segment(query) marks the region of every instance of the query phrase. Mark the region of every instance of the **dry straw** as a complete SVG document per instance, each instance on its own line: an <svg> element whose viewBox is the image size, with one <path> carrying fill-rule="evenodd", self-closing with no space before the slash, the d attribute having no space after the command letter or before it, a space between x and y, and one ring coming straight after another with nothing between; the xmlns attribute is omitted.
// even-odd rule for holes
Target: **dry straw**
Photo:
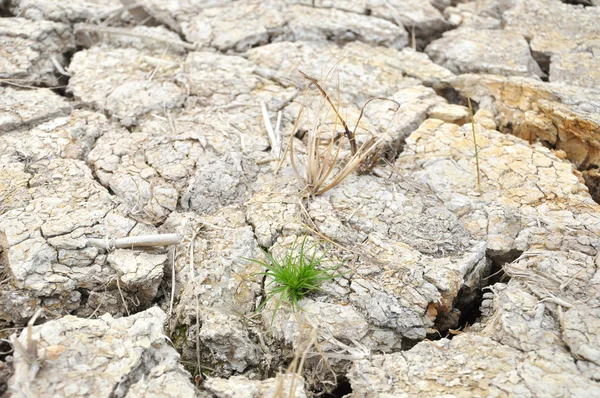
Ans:
<svg viewBox="0 0 600 398"><path fill-rule="evenodd" d="M478 192L480 193L482 192L481 187L480 166L479 163L479 156L476 135L474 116L471 100L470 98L467 98L470 112L472 131L474 145L475 155L477 174L477 180Z"/></svg>
<svg viewBox="0 0 600 398"><path fill-rule="evenodd" d="M291 134L288 148L290 159L295 175L302 185L303 193L308 196L315 196L323 194L338 185L354 171L366 171L372 168L377 160L377 151L385 137L373 138L359 145L356 139L356 131L363 116L366 106L374 100L384 100L391 101L398 105L395 101L382 98L373 98L367 101L362 108L358 119L353 130L351 130L326 91L316 78L300 72L309 83L304 93L303 100L293 128L293 132L297 131L305 109L307 107L308 91L311 87L316 87L320 94L317 110L314 115L307 133L307 141L306 154L302 157L297 154L294 145L295 134ZM343 135L348 139L351 156L346 160L341 159L341 137L322 131L321 111L326 104L332 109L335 115L334 132L339 122L343 128Z"/></svg>

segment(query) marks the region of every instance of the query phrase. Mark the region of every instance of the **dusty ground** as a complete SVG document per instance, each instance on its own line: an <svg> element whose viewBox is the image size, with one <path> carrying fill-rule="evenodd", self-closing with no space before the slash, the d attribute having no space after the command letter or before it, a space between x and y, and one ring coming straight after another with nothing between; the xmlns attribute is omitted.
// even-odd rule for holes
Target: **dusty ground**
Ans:
<svg viewBox="0 0 600 398"><path fill-rule="evenodd" d="M195 1L4 0L0 5L0 323L2 343L0 393L15 397L255 397L328 395L354 397L464 396L577 397L600 396L600 73L600 5L597 1L519 0ZM318 107L319 92L297 70L318 79L352 129L362 114L356 133L358 144L377 138L377 162L322 194L306 196L287 153L281 154L267 126L279 131L284 152L291 142L301 174L311 128L340 134L341 125L329 106ZM280 256L307 235L343 274L301 300L299 313L284 305L276 311L273 300L257 313L271 287L260 266L247 259L263 259L261 248ZM177 243L144 249L118 239L174 233ZM340 168L349 158L350 144L340 139ZM473 125L466 98L474 101Z"/></svg>

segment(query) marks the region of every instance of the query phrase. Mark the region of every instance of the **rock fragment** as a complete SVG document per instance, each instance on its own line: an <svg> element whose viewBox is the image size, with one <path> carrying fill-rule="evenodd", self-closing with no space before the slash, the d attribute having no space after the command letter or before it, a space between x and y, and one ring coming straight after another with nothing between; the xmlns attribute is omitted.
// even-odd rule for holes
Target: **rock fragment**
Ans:
<svg viewBox="0 0 600 398"><path fill-rule="evenodd" d="M575 6L556 0L539 0L535 1L516 1L503 15L506 29L517 31L521 33L529 40L533 56L545 71L550 70L550 81L559 82L586 87L592 87L597 86L600 61L600 43L598 39L600 31L596 22L600 16L600 8ZM562 16L559 22L555 18Z"/></svg>
<svg viewBox="0 0 600 398"><path fill-rule="evenodd" d="M260 381L248 379L242 376L234 376L228 379L214 378L215 377L208 378L205 384L205 388L219 398L231 398L235 397L244 398L267 398L275 396L278 394L283 394L288 397L303 398L307 397L304 387L304 380L295 374L284 374L276 377Z"/></svg>
<svg viewBox="0 0 600 398"><path fill-rule="evenodd" d="M538 140L565 152L567 157L584 173L584 177L594 193L600 181L594 171L600 164L598 133L600 129L600 105L598 90L581 88L554 83L548 84L532 80L515 77L505 78L498 76L468 74L457 77L453 83L454 87L462 94L470 97L494 115L500 130L508 132L531 142Z"/></svg>
<svg viewBox="0 0 600 398"><path fill-rule="evenodd" d="M501 22L501 12L504 7L508 7L509 2L500 2L492 0L461 2L443 10L444 16L452 26L459 27L468 27L476 29L500 29L502 25Z"/></svg>
<svg viewBox="0 0 600 398"><path fill-rule="evenodd" d="M222 106L228 104L242 94L250 93L259 83L259 77L254 73L255 65L241 57L222 55L217 53L205 51L191 52L186 59L185 66L188 76L191 93L199 97L203 105Z"/></svg>
<svg viewBox="0 0 600 398"><path fill-rule="evenodd" d="M100 136L112 130L115 126L108 121L104 115L95 112L84 110L73 110L69 116L56 117L49 121L38 125L26 131L16 131L5 134L0 138L0 146L3 154L17 153L22 158L26 158L31 163L51 156L56 157L84 160Z"/></svg>
<svg viewBox="0 0 600 398"><path fill-rule="evenodd" d="M25 127L29 127L53 118L66 115L71 111L72 106L67 100L48 89L43 88L32 90L20 90L9 87L0 87L0 134Z"/></svg>
<svg viewBox="0 0 600 398"><path fill-rule="evenodd" d="M121 295L115 296L111 291L119 289L115 284L116 273L107 262L107 251L87 245L87 238L104 238L153 233L154 228L138 226L136 221L126 216L127 212L104 187L97 183L83 160L98 137L114 129L104 116L87 110L74 110L70 116L60 117L39 125L31 130L15 131L0 136L0 199L0 257L11 283L1 296L4 301L36 303L52 310L53 314L69 313L79 310L91 315L95 309L80 308L83 300L99 309L103 300L114 304L105 308L115 315L124 310ZM162 267L152 274L135 281L136 286L151 285L137 303L147 306L153 298L158 284L162 278ZM5 305L2 321L21 324L32 314L29 305L18 306ZM132 297L138 294L137 288L125 292L124 297ZM140 269L155 263L148 260L139 262Z"/></svg>
<svg viewBox="0 0 600 398"><path fill-rule="evenodd" d="M74 57L69 68L73 75L69 81L68 91L72 93L75 98L96 108L107 112L126 126L137 124L142 116L151 111L164 111L181 106L185 97L185 90L176 84L174 75L180 72L181 59L168 54L161 57L156 57L134 49L105 49L98 47L77 52Z"/></svg>
<svg viewBox="0 0 600 398"><path fill-rule="evenodd" d="M470 119L469 109L463 106L451 104L438 104L429 110L429 118L438 119L442 120L446 122L455 124L460 125L467 123Z"/></svg>
<svg viewBox="0 0 600 398"><path fill-rule="evenodd" d="M600 7L576 7L558 0L539 0L531 1L519 0L511 3L511 7L502 14L505 29L519 32L529 40L532 53L543 69L548 67L551 56L568 53L587 52L593 52L593 48L598 49L598 38L600 34L600 26L596 23L600 17Z"/></svg>
<svg viewBox="0 0 600 398"><path fill-rule="evenodd" d="M401 156L396 166L408 170L413 178L431 187L459 217L472 234L488 241L488 253L511 278L507 286L499 284L492 286L493 299L485 301L482 334L505 345L533 355L548 352L576 360L577 371L583 376L594 378L597 359L593 344L599 314L592 308L598 301L599 284L595 267L600 246L600 209L592 199L572 165L538 144L533 146L515 137L477 127L482 193L477 193L477 177L470 126L461 127L428 119L407 141L408 150L415 154L427 153L428 157L415 163Z"/></svg>
<svg viewBox="0 0 600 398"><path fill-rule="evenodd" d="M541 350L555 351L563 355L568 353L560 338L560 324L547 309L546 304L539 301L537 297L528 290L524 283L512 283L508 284L496 283L491 289L489 295L491 297L487 303L482 304L482 309L485 308L484 312L489 311L489 317L483 317L481 325L481 334L507 346L515 348L523 352L533 352Z"/></svg>
<svg viewBox="0 0 600 398"><path fill-rule="evenodd" d="M258 174L254 186L254 193L245 204L248 222L252 224L259 245L263 247L271 247L280 235L290 235L303 227L300 204L296 196L301 188L295 182L295 176L290 168L286 168L277 175L273 175L270 171Z"/></svg>
<svg viewBox="0 0 600 398"><path fill-rule="evenodd" d="M560 210L566 210L567 203L570 212L578 211L590 216L589 222L596 219L586 208L595 206L586 188L574 173L571 165L551 154L549 150L540 146L531 147L525 142L515 137L491 131L478 130L479 155L482 178L482 196L474 196L477 191L477 179L472 134L469 124L461 127L430 119L408 138L406 157L400 157L396 167L414 170L413 178L430 186L465 223L466 228L476 236L485 237L490 249L498 254L508 254L512 249L525 250L533 243L534 236L543 232L535 228L537 216L544 217L547 228L563 223ZM428 153L427 161L413 163L412 156L422 153ZM456 164L447 156L461 156ZM520 235L528 229L535 235ZM559 240L565 245L569 243L564 237ZM465 172L471 177L465 179ZM551 213L542 213L547 209ZM516 155L518 160L513 164Z"/></svg>
<svg viewBox="0 0 600 398"><path fill-rule="evenodd" d="M397 50L370 46L360 43L350 43L342 48L330 43L293 42L281 42L255 48L248 51L248 59L258 65L257 72L269 78L289 84L305 85L307 81L296 71L300 70L312 77L316 78L327 87L332 85L330 74L333 67L337 76L339 72L339 89L341 97L360 109L369 98L376 97L389 97L400 88L418 85L419 80L403 76L403 65L407 62L401 62L402 57ZM337 90L337 86L333 86L333 90Z"/></svg>
<svg viewBox="0 0 600 398"><path fill-rule="evenodd" d="M153 223L161 221L179 205L186 209L208 214L230 204L243 203L250 192L253 177L257 172L256 161L265 157L269 144L260 111L260 103L264 101L270 109L279 109L297 93L296 88L285 88L275 84L264 84L253 72L254 65L239 57L218 55L210 53L194 53L190 65L190 89L197 104L179 112L151 112L132 133L119 129L104 135L98 141L88 160L102 184L110 188L130 206L138 219ZM229 84L212 80L218 73L226 83L232 76L235 90Z"/></svg>
<svg viewBox="0 0 600 398"><path fill-rule="evenodd" d="M67 2L56 0L10 0L8 5L12 13L31 20L48 20L67 24L97 18L101 15L117 10L122 6L121 2L117 0L110 0L106 1L98 0L75 0Z"/></svg>
<svg viewBox="0 0 600 398"><path fill-rule="evenodd" d="M445 33L443 37L428 45L425 51L431 58L435 62L457 74L468 73L486 73L511 76L534 76L541 77L545 75L531 55L528 44L524 37L516 32L485 29L460 28Z"/></svg>
<svg viewBox="0 0 600 398"><path fill-rule="evenodd" d="M93 112L82 110L75 110L68 116L56 118L29 130L18 130L0 136L0 197L2 201L0 212L15 208L26 206L33 197L33 193L28 184L34 173L33 164L44 159L59 157L83 160L87 155L98 137L111 130L113 126L109 123L103 115ZM34 90L30 98L37 98ZM59 101L55 102L60 106L65 103ZM52 95L51 99L61 99Z"/></svg>
<svg viewBox="0 0 600 398"><path fill-rule="evenodd" d="M129 317L115 319L107 314L97 319L83 319L68 315L62 318L33 328L32 338L38 342L38 352L42 365L33 375L27 372L33 364L22 352L16 350L14 360L15 374L9 382L8 387L15 397L24 397L29 395L42 396L46 394L80 397L122 397L151 396L194 397L198 394L189 380L189 375L178 362L179 356L169 343L162 326L167 315L158 308L154 307ZM19 337L20 343L27 348L27 329ZM65 384L64 371L69 371L69 382Z"/></svg>
<svg viewBox="0 0 600 398"><path fill-rule="evenodd" d="M539 396L542 391L549 396L586 396L600 393L597 384L589 379L581 376L575 363L569 355L541 350L542 351L524 353L508 346L504 346L490 339L469 333L465 333L450 340L444 339L433 342L421 342L409 351L381 356L376 356L370 360L357 361L349 374L354 396L363 398L387 396L456 394L467 397L512 395L527 396Z"/></svg>
<svg viewBox="0 0 600 398"><path fill-rule="evenodd" d="M433 322L452 315L454 301L464 284L476 289L482 275L486 273L487 265L484 257L485 245L472 241L456 217L424 192L389 181L367 176L357 178L350 176L345 183L311 201L308 206L308 211L320 231L327 237L350 247L357 247L360 241L366 258L378 259L357 264L354 275L350 276L350 302L368 316L369 322L375 325L393 329L406 339L416 340L424 338L428 328L434 328ZM419 292L416 296L399 287L398 283L411 286L411 291ZM394 208L402 202L402 210ZM428 313L429 305L436 309Z"/></svg>
<svg viewBox="0 0 600 398"><path fill-rule="evenodd" d="M423 48L430 42L439 37L447 30L451 27L439 10L432 5L429 1L407 0L369 0L367 6L371 11L371 15L389 20L395 22L400 26L404 26L411 36L414 34L416 41L413 45Z"/></svg>
<svg viewBox="0 0 600 398"><path fill-rule="evenodd" d="M395 25L387 21L376 18L370 18L365 16L334 9L316 9L311 7L293 6L287 12L299 16L288 21L289 32L283 34L281 39L290 41L303 40L329 40L343 45L348 42L359 41L367 44L398 49L405 47L408 43L406 31L400 26Z"/></svg>
<svg viewBox="0 0 600 398"><path fill-rule="evenodd" d="M258 3L252 0L245 0L238 3L233 12L230 6L209 7L202 10L190 19L189 23L183 23L183 30L188 40L201 45L214 47L221 51L232 50L242 52L258 45L263 45L272 41L329 40L342 44L354 41L360 41L373 45L378 45L400 49L408 44L407 33L403 28L381 19L369 17L335 8L324 8L278 2ZM244 24L240 25L239 20L244 20Z"/></svg>
<svg viewBox="0 0 600 398"><path fill-rule="evenodd" d="M298 84L306 84L307 80L297 73L297 68L317 80L330 94L339 91L340 95L336 98L337 105L342 111L349 126L353 129L365 104L374 98L380 98L376 101L371 101L365 108L358 133L360 142L364 142L375 135L386 134L385 145L390 156L401 146L402 139L424 121L430 108L439 103L446 103L446 100L436 95L435 91L420 84L420 77L436 88L443 89L453 74L422 57L415 57L414 52L405 51L401 52L386 48L373 48L361 43L351 43L341 49L333 45L323 46L307 42L277 43L249 50L249 59L258 64L257 72L283 82L294 82ZM301 107L310 103L310 111L297 128L301 131L306 131L314 117L324 118L328 110L328 105L319 107L318 92L314 91L296 98L284 111L284 121L289 126L293 126ZM338 122L333 116L321 121L332 127ZM329 77L333 71L338 78L333 83ZM413 58L417 58L422 69L412 62ZM418 78L405 77L405 73L413 75ZM335 70L330 69L335 65L331 62L336 59Z"/></svg>
<svg viewBox="0 0 600 398"><path fill-rule="evenodd" d="M431 87L438 91L449 88L451 79L455 76L451 71L433 62L426 54L406 48L398 55L398 60L399 66L403 72L408 76L416 78L422 81L425 86Z"/></svg>
<svg viewBox="0 0 600 398"><path fill-rule="evenodd" d="M569 309L565 311L563 325L561 325L565 340L574 356L592 362L596 365L600 365L599 335L600 317L597 308L592 308L586 305L581 305Z"/></svg>
<svg viewBox="0 0 600 398"><path fill-rule="evenodd" d="M49 161L41 161L32 165L32 176L29 181L32 199L22 207L13 209L0 216L0 242L17 287L33 291L40 295L50 296L65 290L73 290L79 287L88 287L99 286L104 278L110 278L112 272L106 267L104 255L94 248L86 247L85 234L100 230L105 217L109 217L113 207L110 196L106 190L93 181L90 171L81 161L56 159ZM114 221L121 223L119 229L123 228L127 234L136 222L114 215ZM35 208L35 214L30 213Z"/></svg>
<svg viewBox="0 0 600 398"><path fill-rule="evenodd" d="M600 42L598 48L595 52L581 52L565 53L558 55L553 55L551 59L549 75L550 82L562 82L568 84L592 89L600 87Z"/></svg>
<svg viewBox="0 0 600 398"><path fill-rule="evenodd" d="M248 333L252 330L244 320L253 314L256 299L260 294L260 266L244 259L258 258L260 253L250 226L246 225L244 213L230 207L213 216L201 217L193 213L172 213L161 227L162 232L178 231L183 234L187 250L175 260L177 294L178 300L170 326L171 330L178 330L173 342L186 360L196 361L196 337L200 341L202 362L213 368L216 376L226 377L235 372L242 372L250 366L258 364L260 348Z"/></svg>
<svg viewBox="0 0 600 398"><path fill-rule="evenodd" d="M186 49L194 49L193 45L183 41L177 33L169 30L163 26L134 26L133 28L113 27L105 27L87 23L77 23L74 28L77 44L88 48L100 43L105 46L116 48L133 48L155 54L159 56L164 53L183 54Z"/></svg>
<svg viewBox="0 0 600 398"><path fill-rule="evenodd" d="M150 305L157 293L158 288L163 276L163 268L167 260L167 254L154 254L122 249L118 249L108 255L107 261L117 273L125 290L131 291L140 302L140 305L145 306Z"/></svg>
<svg viewBox="0 0 600 398"><path fill-rule="evenodd" d="M53 60L61 66L65 65L65 53L75 50L75 41L68 25L47 21L32 21L22 18L0 18L0 46L2 50L0 58L0 79L7 79L17 83L26 85L32 83L53 86L58 85L58 76Z"/></svg>

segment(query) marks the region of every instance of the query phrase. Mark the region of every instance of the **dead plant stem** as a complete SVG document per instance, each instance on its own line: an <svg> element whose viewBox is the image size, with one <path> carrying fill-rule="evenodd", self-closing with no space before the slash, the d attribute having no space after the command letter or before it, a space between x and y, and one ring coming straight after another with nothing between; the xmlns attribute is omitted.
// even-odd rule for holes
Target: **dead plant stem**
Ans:
<svg viewBox="0 0 600 398"><path fill-rule="evenodd" d="M474 144L477 175L477 180L478 190L481 195L482 190L481 189L481 183L480 170L479 157L478 148L476 138L476 131L475 126L474 115L471 100L469 97L467 98L470 112L471 120L472 132Z"/></svg>
<svg viewBox="0 0 600 398"><path fill-rule="evenodd" d="M336 106L334 105L326 91L322 88L317 79L310 76L301 71L299 71L301 75L315 85L322 95L333 109L337 117L343 125L344 129L351 146L351 152L354 156L358 151L358 149L355 138L344 119L341 116Z"/></svg>

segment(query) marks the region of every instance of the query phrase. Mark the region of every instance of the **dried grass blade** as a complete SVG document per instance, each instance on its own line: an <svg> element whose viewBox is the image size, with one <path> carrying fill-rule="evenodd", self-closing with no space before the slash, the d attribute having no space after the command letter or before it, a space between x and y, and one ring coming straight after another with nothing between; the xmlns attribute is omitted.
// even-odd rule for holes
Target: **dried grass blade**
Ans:
<svg viewBox="0 0 600 398"><path fill-rule="evenodd" d="M358 151L357 146L355 138L344 119L341 116L337 108L333 103L325 90L321 86L315 78L309 76L300 70L299 73L317 87L321 94L329 104L342 124L351 146L351 150L353 155Z"/></svg>
<svg viewBox="0 0 600 398"><path fill-rule="evenodd" d="M475 126L473 109L472 106L470 98L468 96L468 102L470 113L472 129L473 138L475 151L475 155L477 172L477 180L478 190L480 194L482 192L481 187L480 167L479 162L478 146L477 146Z"/></svg>

